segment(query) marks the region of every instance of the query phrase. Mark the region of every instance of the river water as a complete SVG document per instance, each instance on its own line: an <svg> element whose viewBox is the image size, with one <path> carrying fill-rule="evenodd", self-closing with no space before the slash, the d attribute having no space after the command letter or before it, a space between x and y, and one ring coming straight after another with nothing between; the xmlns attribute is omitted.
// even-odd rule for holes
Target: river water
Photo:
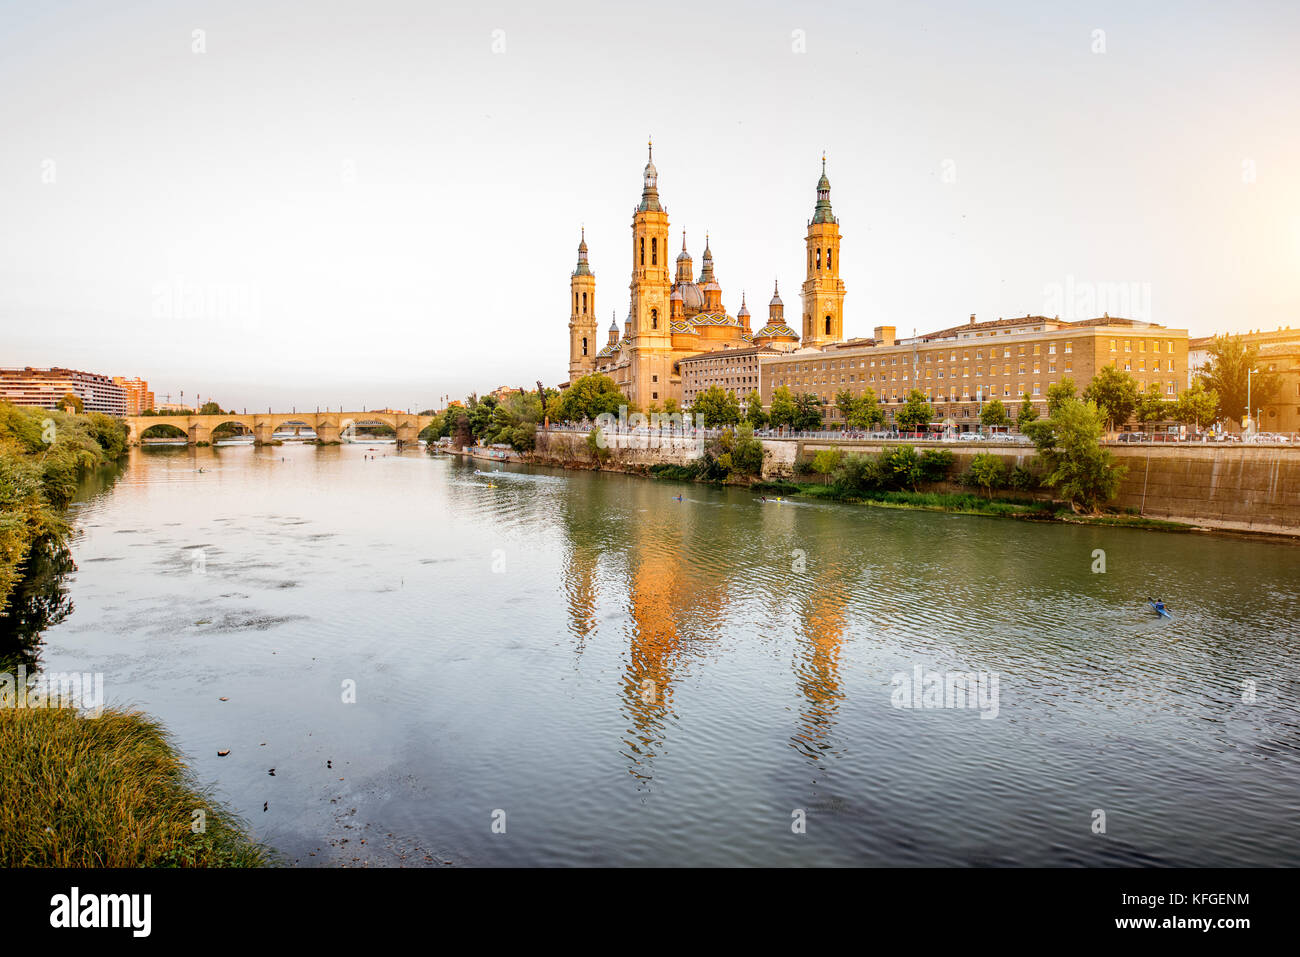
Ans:
<svg viewBox="0 0 1300 957"><path fill-rule="evenodd" d="M1207 536L1056 525L826 503L762 502L749 491L518 467L484 478L469 464L382 445L136 449L116 482L86 490L62 600L72 608L45 631L37 653L47 671L102 672L109 702L138 707L164 722L197 774L291 865L1284 865L1300 858L1300 725L1296 673L1300 612L1300 550L1295 545ZM960 707L899 707L901 693L931 676L980 675L985 696ZM1159 594L1176 617L1157 619L1145 597Z"/></svg>

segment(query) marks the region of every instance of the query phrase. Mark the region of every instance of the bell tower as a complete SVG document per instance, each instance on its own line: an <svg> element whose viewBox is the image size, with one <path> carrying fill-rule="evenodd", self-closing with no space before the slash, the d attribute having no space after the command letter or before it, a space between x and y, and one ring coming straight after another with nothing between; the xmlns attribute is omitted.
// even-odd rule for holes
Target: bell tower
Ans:
<svg viewBox="0 0 1300 957"><path fill-rule="evenodd" d="M842 310L845 288L840 276L840 234L838 221L832 213L830 198L830 185L825 169L825 156L823 156L823 171L817 186L817 200L813 218L809 221L806 238L807 256L807 277L802 287L803 313L802 344L819 348L843 340L843 321Z"/></svg>
<svg viewBox="0 0 1300 957"><path fill-rule="evenodd" d="M570 281L571 317L569 323L570 341L569 377L571 382L595 370L595 356L600 349L596 339L597 325L595 314L595 277L590 268L584 227L578 251L578 260Z"/></svg>
<svg viewBox="0 0 1300 957"><path fill-rule="evenodd" d="M667 211L660 203L657 185L657 170L653 163L652 141L649 146L649 158L644 171L643 196L635 210L632 225L633 234L631 295L632 317L632 335L640 340L638 348L670 348L669 301L672 279L669 268L668 236L669 226Z"/></svg>

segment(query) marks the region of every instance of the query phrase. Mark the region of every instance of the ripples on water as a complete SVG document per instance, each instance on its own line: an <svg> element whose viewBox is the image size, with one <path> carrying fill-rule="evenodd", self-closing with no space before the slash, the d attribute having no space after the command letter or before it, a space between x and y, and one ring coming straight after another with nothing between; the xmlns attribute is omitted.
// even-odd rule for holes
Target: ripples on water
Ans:
<svg viewBox="0 0 1300 957"><path fill-rule="evenodd" d="M1291 545L800 502L761 503L750 493L616 476L515 469L480 477L471 466L414 452L365 460L362 448L137 450L120 481L82 504L69 593L76 610L46 631L46 668L103 671L110 698L142 707L164 720L197 768L291 863L1052 865L1293 863L1297 856L1297 549ZM976 710L905 710L891 707L892 676L927 670L999 673L999 717L983 721ZM1159 593L1178 617L1157 621L1144 601ZM1093 809L1106 811L1107 834L1091 833ZM1091 573L1095 548L1106 550L1107 574ZM495 809L507 814L506 834L490 831ZM791 833L792 813L806 814L806 834ZM1243 681L1255 681L1257 701L1243 703ZM355 682L356 704L342 703L344 683Z"/></svg>

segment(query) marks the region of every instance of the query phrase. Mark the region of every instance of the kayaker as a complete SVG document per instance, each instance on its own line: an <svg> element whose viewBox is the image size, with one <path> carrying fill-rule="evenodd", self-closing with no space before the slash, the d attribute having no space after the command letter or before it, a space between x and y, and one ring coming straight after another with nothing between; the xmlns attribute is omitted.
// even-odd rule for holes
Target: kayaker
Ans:
<svg viewBox="0 0 1300 957"><path fill-rule="evenodd" d="M1155 607L1158 613L1165 613L1165 605L1163 600L1157 598L1154 603L1154 607Z"/></svg>

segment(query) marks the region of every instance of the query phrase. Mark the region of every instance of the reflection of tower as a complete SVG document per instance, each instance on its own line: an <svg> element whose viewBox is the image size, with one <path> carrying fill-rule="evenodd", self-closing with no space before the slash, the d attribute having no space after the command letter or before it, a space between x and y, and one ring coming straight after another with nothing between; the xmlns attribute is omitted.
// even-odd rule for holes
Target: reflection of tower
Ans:
<svg viewBox="0 0 1300 957"><path fill-rule="evenodd" d="M569 630L578 640L579 654L584 649L586 637L596 628L596 609L597 601L596 570L599 551L572 543L565 560L564 582L569 618Z"/></svg>
<svg viewBox="0 0 1300 957"><path fill-rule="evenodd" d="M840 259L840 235L838 221L833 215L829 196L830 184L825 171L825 157L823 157L823 171L817 186L817 201L813 217L809 222L806 236L807 256L807 278L802 287L803 309L803 346L820 347L843 340L843 322L842 309L846 286L839 277Z"/></svg>
<svg viewBox="0 0 1300 957"><path fill-rule="evenodd" d="M680 646L676 602L679 564L675 561L660 563L660 549L642 547L629 554L629 610L632 618L628 661L624 683L625 708L632 722L629 732L635 739L627 742L636 765L631 772L642 780L650 777L648 762L656 753L662 740L664 720L670 712L674 661Z"/></svg>
<svg viewBox="0 0 1300 957"><path fill-rule="evenodd" d="M794 746L808 756L819 760L830 748L829 739L838 709L838 701L844 696L840 689L839 662L845 626L845 583L837 576L817 582L813 592L804 599L802 614L804 625L798 660L796 664L797 683L806 703L800 710L800 727L792 739Z"/></svg>

